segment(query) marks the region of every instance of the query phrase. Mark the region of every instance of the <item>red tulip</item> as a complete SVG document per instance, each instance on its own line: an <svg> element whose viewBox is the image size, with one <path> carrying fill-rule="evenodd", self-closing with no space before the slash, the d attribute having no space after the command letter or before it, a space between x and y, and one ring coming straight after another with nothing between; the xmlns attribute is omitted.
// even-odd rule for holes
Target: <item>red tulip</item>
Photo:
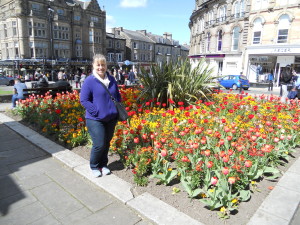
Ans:
<svg viewBox="0 0 300 225"><path fill-rule="evenodd" d="M214 162L210 161L206 164L207 168L209 168L213 167L213 163Z"/></svg>
<svg viewBox="0 0 300 225"><path fill-rule="evenodd" d="M218 182L218 178L216 177L212 177L211 179L211 183L212 185L216 185Z"/></svg>
<svg viewBox="0 0 300 225"><path fill-rule="evenodd" d="M245 166L249 168L250 167L252 166L252 161L248 160L245 161Z"/></svg>
<svg viewBox="0 0 300 225"><path fill-rule="evenodd" d="M166 149L162 149L161 152L161 156L164 157L168 155L168 151Z"/></svg>
<svg viewBox="0 0 300 225"><path fill-rule="evenodd" d="M228 167L224 167L222 170L222 172L225 176L226 175L230 172L229 171Z"/></svg>
<svg viewBox="0 0 300 225"><path fill-rule="evenodd" d="M134 143L138 144L139 142L139 138L137 137L134 138Z"/></svg>
<svg viewBox="0 0 300 225"><path fill-rule="evenodd" d="M234 184L236 182L236 178L234 177L230 177L229 176L228 181L230 184Z"/></svg>

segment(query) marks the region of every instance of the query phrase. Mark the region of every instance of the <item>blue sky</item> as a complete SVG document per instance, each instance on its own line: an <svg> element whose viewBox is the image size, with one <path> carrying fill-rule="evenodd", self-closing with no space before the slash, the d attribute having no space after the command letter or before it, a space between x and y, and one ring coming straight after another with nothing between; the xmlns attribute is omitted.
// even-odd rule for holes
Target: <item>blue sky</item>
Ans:
<svg viewBox="0 0 300 225"><path fill-rule="evenodd" d="M101 8L106 10L107 22L107 27L123 27L124 29L135 30L141 30L145 29L154 34L161 35L165 32L172 33L173 40L178 40L180 44L189 43L190 37L190 30L188 26L189 20L195 5L195 1L191 0L186 1L184 0L97 0Z"/></svg>

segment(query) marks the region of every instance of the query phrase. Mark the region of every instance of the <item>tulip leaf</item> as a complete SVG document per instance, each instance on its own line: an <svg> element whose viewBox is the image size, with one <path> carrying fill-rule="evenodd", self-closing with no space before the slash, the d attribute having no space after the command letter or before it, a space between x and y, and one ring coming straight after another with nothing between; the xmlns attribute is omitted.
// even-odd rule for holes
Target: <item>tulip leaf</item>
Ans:
<svg viewBox="0 0 300 225"><path fill-rule="evenodd" d="M241 189L240 194L239 196L241 201L246 201L250 199L251 195L250 190L242 190Z"/></svg>

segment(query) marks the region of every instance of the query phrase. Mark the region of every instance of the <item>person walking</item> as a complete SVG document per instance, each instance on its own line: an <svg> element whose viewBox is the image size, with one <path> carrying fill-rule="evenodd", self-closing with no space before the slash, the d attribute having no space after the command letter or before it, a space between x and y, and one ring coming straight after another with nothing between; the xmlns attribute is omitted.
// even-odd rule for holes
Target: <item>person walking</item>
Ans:
<svg viewBox="0 0 300 225"><path fill-rule="evenodd" d="M117 101L121 101L121 96L119 91L117 82L114 77L110 75L106 72L107 68L106 57L100 54L96 54L93 59L93 71L92 75L87 77L82 87L80 94L80 102L86 110L86 114L85 115L87 128L92 140L92 146L90 158L90 167L94 177L100 177L103 175L107 175L111 173L110 169L108 167L108 153L110 145L110 142L113 136L115 127L117 123L118 113L114 103L111 98L111 97L107 92L106 88Z"/></svg>
<svg viewBox="0 0 300 225"><path fill-rule="evenodd" d="M80 72L77 72L74 77L74 81L75 81L76 88L78 88L78 85L80 81L80 77L78 73ZM80 85L80 87L81 87L81 86Z"/></svg>
<svg viewBox="0 0 300 225"><path fill-rule="evenodd" d="M12 108L15 108L16 106L16 102L21 99L24 99L24 91L22 90L27 89L27 87L25 83L21 83L21 80L18 78L14 80L14 93L12 97Z"/></svg>
<svg viewBox="0 0 300 225"><path fill-rule="evenodd" d="M280 76L281 91L282 95L281 96L281 100L279 100L283 103L285 103L288 96L288 85L290 85L292 80L292 76L291 69L290 65L287 65L285 68L284 67Z"/></svg>
<svg viewBox="0 0 300 225"><path fill-rule="evenodd" d="M132 69L131 69L128 75L128 79L131 85L132 84L133 84L135 80L135 74Z"/></svg>
<svg viewBox="0 0 300 225"><path fill-rule="evenodd" d="M268 75L267 79L268 83L268 91L273 91L273 83L274 79L273 70L271 70L271 71Z"/></svg>

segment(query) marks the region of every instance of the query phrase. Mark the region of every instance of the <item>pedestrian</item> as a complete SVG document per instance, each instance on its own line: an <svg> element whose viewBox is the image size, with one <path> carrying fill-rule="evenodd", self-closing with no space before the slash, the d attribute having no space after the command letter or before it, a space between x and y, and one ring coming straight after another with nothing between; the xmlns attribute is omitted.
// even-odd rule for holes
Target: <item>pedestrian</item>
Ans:
<svg viewBox="0 0 300 225"><path fill-rule="evenodd" d="M24 96L24 91L22 90L27 89L27 87L25 83L21 83L21 80L18 78L14 80L14 93L12 97L12 108L15 108L16 106L16 102L21 99L22 99L26 98Z"/></svg>
<svg viewBox="0 0 300 225"><path fill-rule="evenodd" d="M74 77L75 85L76 83L76 88L78 88L78 84L81 84L79 83L80 81L80 77L78 72L77 72ZM81 87L81 86L80 85L80 87Z"/></svg>
<svg viewBox="0 0 300 225"><path fill-rule="evenodd" d="M83 72L80 77L80 88L81 88L86 78L86 74Z"/></svg>
<svg viewBox="0 0 300 225"><path fill-rule="evenodd" d="M92 146L90 158L90 167L94 177L99 177L103 175L107 175L111 173L110 169L107 167L108 161L108 153L110 145L110 142L113 136L115 127L117 123L118 112L113 101L105 88L106 87L111 94L117 101L121 101L121 97L116 80L106 72L107 68L106 57L100 54L96 54L93 59L93 72L91 76L87 77L82 87L80 94L80 102L86 110L86 114L85 115L87 128L92 140Z"/></svg>
<svg viewBox="0 0 300 225"><path fill-rule="evenodd" d="M132 69L131 69L128 75L128 79L131 85L132 84L133 84L135 80L135 74Z"/></svg>
<svg viewBox="0 0 300 225"><path fill-rule="evenodd" d="M286 102L286 98L288 97L288 85L289 87L291 85L292 77L291 69L290 65L287 65L285 68L284 67L280 76L281 94L282 92L281 98L281 102L284 103Z"/></svg>
<svg viewBox="0 0 300 225"><path fill-rule="evenodd" d="M53 85L53 87L66 87L70 86L70 83L62 78L64 78L64 77L62 72L59 72L58 75L58 81L56 81Z"/></svg>
<svg viewBox="0 0 300 225"><path fill-rule="evenodd" d="M271 70L271 71L268 75L267 79L268 83L268 91L273 91L273 83L274 79L273 70Z"/></svg>

